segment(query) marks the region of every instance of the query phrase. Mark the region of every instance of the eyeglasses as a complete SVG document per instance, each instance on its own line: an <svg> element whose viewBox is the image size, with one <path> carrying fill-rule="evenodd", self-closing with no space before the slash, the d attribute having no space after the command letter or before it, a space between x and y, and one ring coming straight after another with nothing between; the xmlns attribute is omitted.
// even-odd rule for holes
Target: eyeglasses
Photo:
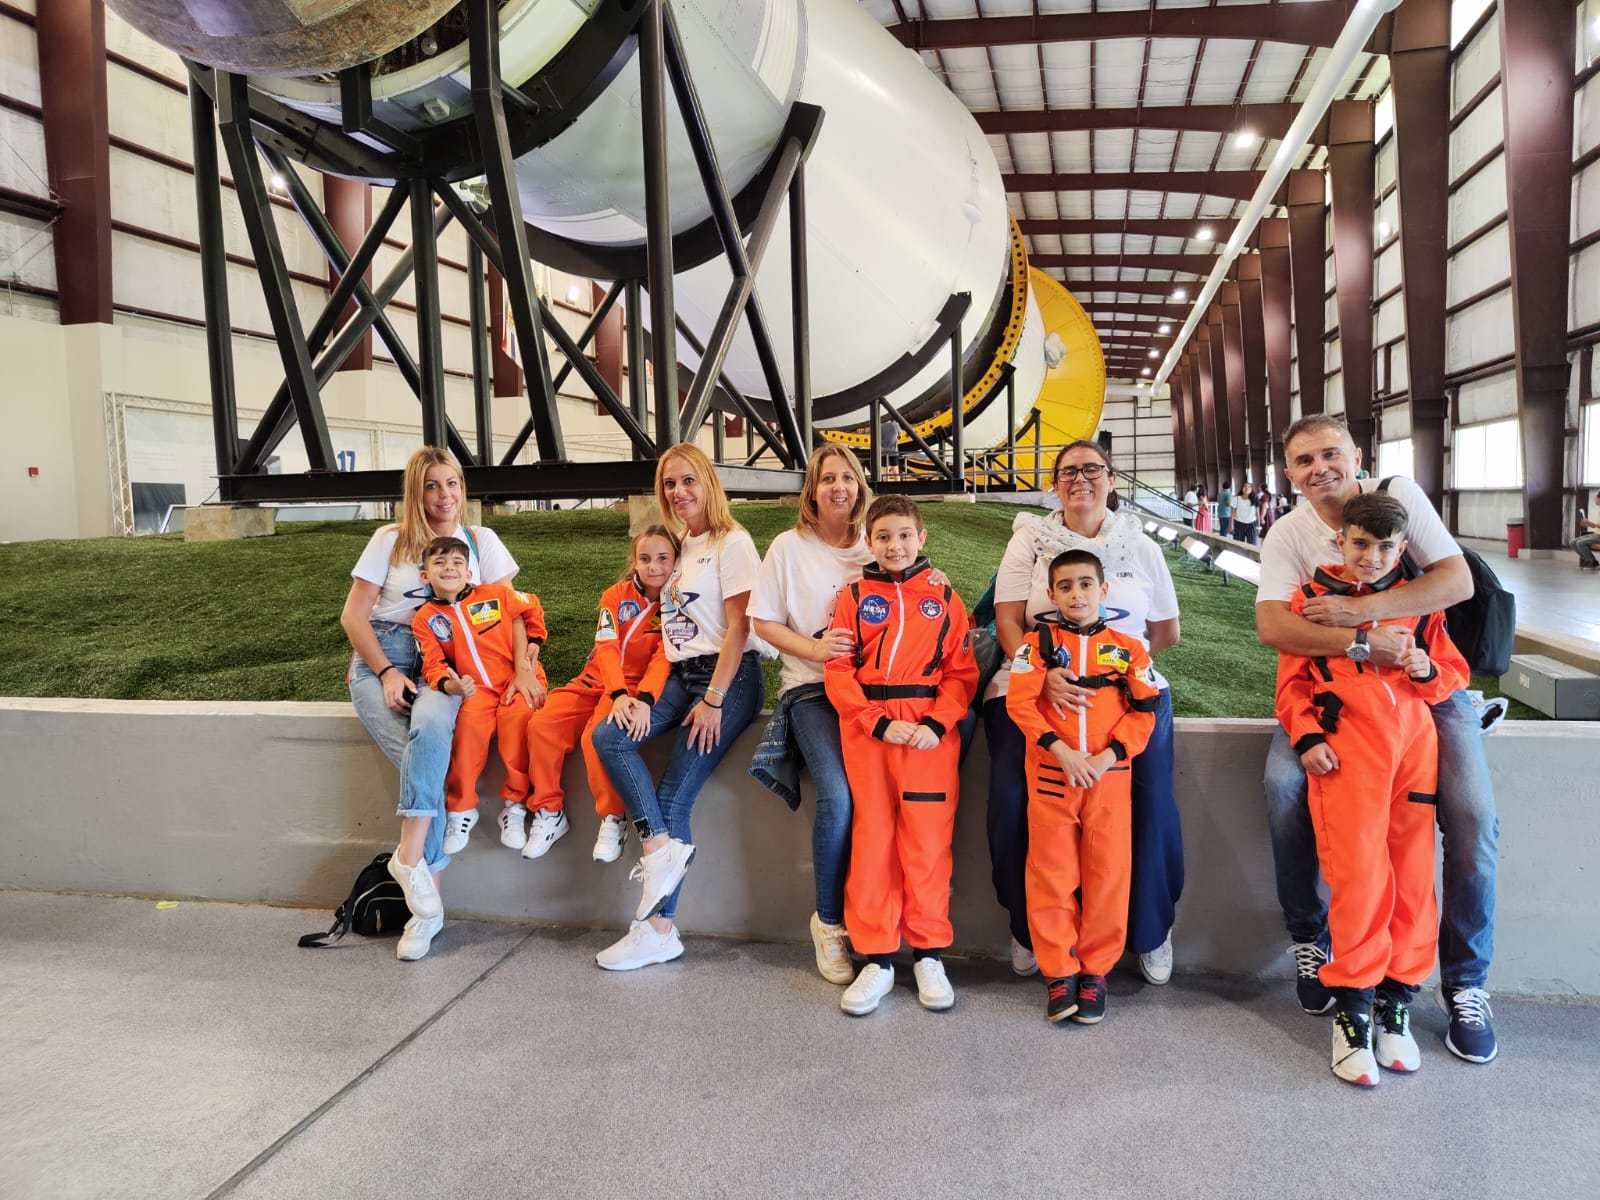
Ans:
<svg viewBox="0 0 1600 1200"><path fill-rule="evenodd" d="M1102 464L1093 463L1082 466L1064 466L1058 469L1056 476L1057 480L1073 481L1081 477L1092 481L1110 473L1110 469Z"/></svg>

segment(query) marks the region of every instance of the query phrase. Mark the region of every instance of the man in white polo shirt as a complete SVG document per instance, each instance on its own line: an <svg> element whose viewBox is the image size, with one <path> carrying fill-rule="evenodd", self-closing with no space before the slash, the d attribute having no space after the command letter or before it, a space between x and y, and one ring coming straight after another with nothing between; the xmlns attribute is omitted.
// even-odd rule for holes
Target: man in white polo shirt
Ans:
<svg viewBox="0 0 1600 1200"><path fill-rule="evenodd" d="M1379 479L1359 479L1360 457L1342 420L1320 414L1297 421L1285 433L1287 477L1308 501L1276 521L1263 543L1256 613L1258 637L1268 647L1310 657L1342 655L1395 667L1411 644L1411 633L1403 624L1361 628L1379 619L1413 617L1447 608L1471 596L1473 585L1466 561L1424 494L1412 481L1395 476L1386 489L1407 509L1409 551L1422 573L1407 586L1358 596L1324 595L1306 603L1303 617L1290 611L1290 599L1320 566L1343 560L1337 542L1343 504L1359 492L1377 490ZM1488 1062L1497 1051L1485 985L1492 956L1498 828L1479 719L1464 691L1432 709L1439 740L1438 820L1444 835L1443 899L1439 945L1441 981L1436 997L1450 1017L1447 1047L1466 1062ZM1306 1012L1323 1013L1334 1001L1316 974L1328 955L1327 908L1318 891L1318 862L1303 766L1280 727L1269 750L1264 782L1279 897L1296 960L1298 997Z"/></svg>

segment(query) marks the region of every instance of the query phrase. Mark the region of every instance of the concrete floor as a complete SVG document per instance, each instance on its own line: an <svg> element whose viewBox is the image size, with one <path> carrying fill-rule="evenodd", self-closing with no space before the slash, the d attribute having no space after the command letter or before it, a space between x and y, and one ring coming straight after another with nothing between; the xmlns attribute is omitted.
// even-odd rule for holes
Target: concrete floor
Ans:
<svg viewBox="0 0 1600 1200"><path fill-rule="evenodd" d="M1374 1190L1413 1197L1592 1197L1600 1191L1600 1006L1496 998L1502 1057L1486 1067L1456 1062L1441 1045L1442 1014L1419 1005L1424 1070L1365 1093L1336 1082L1327 1071L1329 1022L1299 1013L1287 984L1181 975L1162 990L1116 974L1107 1022L1093 1029L1044 1022L1042 989L994 962L951 961L957 1008L935 1015L918 1008L907 972L875 1016L853 1021L837 1011L838 990L815 975L808 947L691 939L680 962L621 976L598 971L591 960L611 934L452 921L422 964L398 965L387 938L307 952L294 944L323 914L266 907L0 892L0 1145L0 1195L10 1200L80 1197L439 1197L978 1196L1347 1197Z"/></svg>

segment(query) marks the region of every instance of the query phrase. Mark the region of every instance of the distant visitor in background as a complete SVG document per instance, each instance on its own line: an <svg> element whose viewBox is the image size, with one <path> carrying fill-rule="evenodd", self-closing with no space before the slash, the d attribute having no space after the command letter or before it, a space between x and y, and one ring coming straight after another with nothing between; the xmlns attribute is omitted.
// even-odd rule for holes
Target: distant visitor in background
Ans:
<svg viewBox="0 0 1600 1200"><path fill-rule="evenodd" d="M1190 520L1189 522L1192 528L1195 523L1193 511L1197 506L1199 501L1199 496L1198 485L1193 485L1183 494L1182 503L1191 510Z"/></svg>
<svg viewBox="0 0 1600 1200"><path fill-rule="evenodd" d="M1600 540L1600 525L1588 519L1583 509L1578 511L1578 527L1582 532L1571 544L1571 548L1577 553L1579 560L1578 566L1580 570L1590 571L1600 569L1600 561L1597 561L1593 548Z"/></svg>
<svg viewBox="0 0 1600 1200"><path fill-rule="evenodd" d="M1212 511L1209 503L1206 488L1202 483L1198 489L1193 525L1196 531L1205 532L1211 532L1213 525Z"/></svg>
<svg viewBox="0 0 1600 1200"><path fill-rule="evenodd" d="M1260 511L1253 485L1249 483L1244 483L1234 503L1232 518L1232 537L1236 540L1253 545L1257 544L1257 529Z"/></svg>
<svg viewBox="0 0 1600 1200"><path fill-rule="evenodd" d="M1232 510L1234 495L1230 480L1224 480L1217 498L1217 519L1216 532L1225 537L1232 536L1231 532Z"/></svg>
<svg viewBox="0 0 1600 1200"><path fill-rule="evenodd" d="M402 887L413 916L399 940L396 956L405 962L423 958L444 920L436 876L450 861L442 850L445 786L453 732L462 699L419 685L421 655L411 627L412 618L429 593L419 574L423 550L434 537L456 537L468 545L470 581L509 585L519 567L491 529L461 525L467 497L459 465L445 449L422 448L408 459L396 521L375 531L352 572L354 581L339 619L355 652L346 678L355 711L384 754L400 769L401 840L387 866Z"/></svg>
<svg viewBox="0 0 1600 1200"><path fill-rule="evenodd" d="M886 479L899 479L902 460L898 446L899 427L893 418L886 413L881 419L878 430L881 478Z"/></svg>

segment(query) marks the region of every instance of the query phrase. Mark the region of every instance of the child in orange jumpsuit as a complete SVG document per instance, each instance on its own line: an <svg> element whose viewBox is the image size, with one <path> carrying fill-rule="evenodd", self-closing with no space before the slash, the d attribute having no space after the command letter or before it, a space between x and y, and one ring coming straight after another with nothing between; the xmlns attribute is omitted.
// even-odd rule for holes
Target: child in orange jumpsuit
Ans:
<svg viewBox="0 0 1600 1200"><path fill-rule="evenodd" d="M1012 662L1006 710L1027 738L1028 850L1025 874L1028 924L1034 951L1047 986L1047 1019L1094 1025L1104 1017L1107 975L1125 950L1132 852L1131 758L1144 750L1154 728L1159 699L1148 652L1139 639L1110 629L1101 618L1101 605L1109 591L1100 560L1088 550L1074 549L1056 555L1049 567L1049 588L1061 622L1042 624L1026 636ZM1060 714L1043 691L1048 672L1058 666L1072 669L1078 686L1095 689L1088 709Z"/></svg>
<svg viewBox="0 0 1600 1200"><path fill-rule="evenodd" d="M1378 1066L1407 1073L1420 1067L1420 1053L1409 1028L1409 1002L1434 965L1438 926L1434 889L1434 834L1439 753L1430 708L1467 684L1468 667L1446 633L1442 613L1415 619L1414 643L1401 669L1370 662L1365 629L1357 630L1345 656L1310 658L1280 653L1275 712L1308 771L1309 801L1322 871L1329 888L1332 959L1319 968L1319 977L1336 998L1331 1067L1340 1079L1366 1087L1378 1084ZM1316 595L1353 595L1405 585L1402 568L1407 511L1392 495L1377 492L1359 495L1345 504L1339 542L1345 562L1320 568L1290 603L1296 613Z"/></svg>
<svg viewBox="0 0 1600 1200"><path fill-rule="evenodd" d="M680 547L677 537L663 525L653 523L633 539L629 566L621 579L602 595L593 649L578 677L553 692L527 725L529 774L533 790L527 806L534 812L531 828L523 832L524 805L508 803L501 817L501 841L530 859L539 857L569 829L561 783L562 762L575 745L581 745L589 785L601 823L592 859L608 864L620 857L626 834L625 806L593 749L592 732L600 722L608 720L640 736L649 728L650 710L671 669L662 646L658 597L674 571Z"/></svg>
<svg viewBox="0 0 1600 1200"><path fill-rule="evenodd" d="M528 794L526 724L545 699L545 674L535 659L547 633L538 597L500 585L470 583L466 545L453 537L435 538L423 551L422 576L432 592L413 617L412 628L422 652L422 677L429 687L464 698L454 729L450 764L446 779L446 823L444 841L451 854L463 849L478 818L476 783L486 762L491 738L497 735L507 773L502 798L519 801Z"/></svg>
<svg viewBox="0 0 1600 1200"><path fill-rule="evenodd" d="M927 537L916 504L905 496L882 496L870 506L864 523L876 565L839 593L830 627L853 631L855 650L826 663L825 689L839 717L844 760L853 798L852 841L844 914L852 945L870 959L840 1000L843 1011L852 1015L870 1014L894 983L892 956L904 938L914 949L919 1002L931 1011L949 1009L955 999L938 952L954 940L948 913L960 747L956 725L970 704L979 674L969 643L967 610L952 588L928 582L929 561L920 553Z"/></svg>

